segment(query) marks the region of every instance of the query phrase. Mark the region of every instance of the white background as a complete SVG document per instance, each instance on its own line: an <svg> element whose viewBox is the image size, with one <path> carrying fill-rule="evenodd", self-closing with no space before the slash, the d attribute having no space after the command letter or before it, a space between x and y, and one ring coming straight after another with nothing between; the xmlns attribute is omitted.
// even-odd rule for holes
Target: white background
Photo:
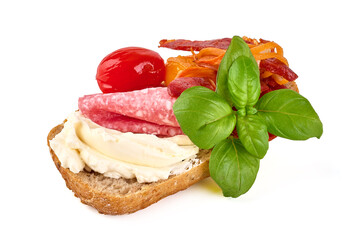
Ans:
<svg viewBox="0 0 360 240"><path fill-rule="evenodd" d="M359 227L360 223L359 192L360 175L359 104L360 83L359 74L359 26L360 20L356 1L209 1L125 1L19 1L0 1L0 86L1 122L0 126L1 152L0 196L1 239L121 239L204 239L208 238L261 239L360 239ZM51 128L60 123L68 114L77 109L77 99L82 95L99 92L95 77L97 65L105 55L121 47L140 46L156 50L165 58L183 53L165 49L157 49L158 41L164 38L180 38L200 40L230 37L235 35L272 40L281 45L292 68L299 76L298 83L301 93L310 100L324 124L323 138L299 142L277 139L271 143L268 154L262 161L256 182L247 194L236 199L224 198L215 184L209 179L134 214L122 216L106 216L81 203L66 186L50 157L46 143L47 134Z"/></svg>

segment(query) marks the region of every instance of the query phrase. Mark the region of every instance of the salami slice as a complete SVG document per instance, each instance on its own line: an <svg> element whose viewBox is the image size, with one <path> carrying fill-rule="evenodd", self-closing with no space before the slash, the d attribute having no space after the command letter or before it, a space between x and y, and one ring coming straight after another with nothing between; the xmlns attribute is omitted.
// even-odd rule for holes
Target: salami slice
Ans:
<svg viewBox="0 0 360 240"><path fill-rule="evenodd" d="M260 97L261 97L265 94L272 91L282 89L288 88L284 85L282 85L278 84L270 75L270 77L262 79L261 80L261 93Z"/></svg>
<svg viewBox="0 0 360 240"><path fill-rule="evenodd" d="M291 70L288 66L279 60L275 58L268 58L270 59L261 60L260 63L260 68L265 70L279 75L283 77L287 80L289 81L293 81L297 79L298 77L296 73Z"/></svg>
<svg viewBox="0 0 360 240"><path fill-rule="evenodd" d="M212 86L211 82L203 78L197 77L181 77L183 78L178 78L172 81L168 86L168 91L169 95L175 97L179 97L183 91L184 92L187 89L196 86L202 86L210 89L214 91L215 91L215 84L213 85Z"/></svg>
<svg viewBox="0 0 360 240"><path fill-rule="evenodd" d="M145 121L106 111L102 110L98 110L93 112L87 117L96 123L104 127L111 129L117 130L123 132L128 132L139 133L152 134L160 136L170 136L168 137L184 134L179 127L175 127L160 125Z"/></svg>
<svg viewBox="0 0 360 240"><path fill-rule="evenodd" d="M218 39L202 41L193 41L182 39L170 40L164 39L159 42L159 47L163 47L172 49L177 50L182 50L189 51L193 50L196 51L200 51L201 49L210 47L223 49L227 49L230 44L231 40L231 38L221 38L223 39Z"/></svg>
<svg viewBox="0 0 360 240"><path fill-rule="evenodd" d="M124 116L141 120L159 125L162 125L174 127L180 127L173 112L172 107L177 98L169 96L166 87L159 87L157 88L150 88L129 92L125 92L102 94L87 95L79 99L78 105L81 112L87 117L91 119L91 115L100 111L105 112L109 112L119 114Z"/></svg>
<svg viewBox="0 0 360 240"><path fill-rule="evenodd" d="M176 50L192 51L200 51L201 49L208 48L215 48L224 49L226 50L230 44L232 39L230 38L223 38L219 39L200 41L194 41L182 39L175 39L171 40L165 39L160 40L159 44L159 48L160 47L168 48ZM259 44L257 40L246 37L243 37L244 41L249 44L255 45Z"/></svg>

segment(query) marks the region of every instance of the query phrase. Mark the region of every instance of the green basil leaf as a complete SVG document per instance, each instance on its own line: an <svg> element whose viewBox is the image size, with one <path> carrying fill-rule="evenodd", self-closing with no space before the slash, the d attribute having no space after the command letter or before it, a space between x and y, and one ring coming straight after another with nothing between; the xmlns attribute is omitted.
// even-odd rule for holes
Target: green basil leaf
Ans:
<svg viewBox="0 0 360 240"><path fill-rule="evenodd" d="M269 145L268 141L269 137L266 125L263 119L257 115L248 115L244 117L237 117L237 122L236 126L239 139L244 147L248 152L256 157L261 159L265 156L268 149Z"/></svg>
<svg viewBox="0 0 360 240"><path fill-rule="evenodd" d="M173 106L174 113L179 124L184 133L189 137L194 144L203 149L210 149L217 143L228 137L231 134L235 127L236 121L236 116L230 105L222 98L218 94L207 88L198 86L190 88L184 91L176 101Z"/></svg>
<svg viewBox="0 0 360 240"><path fill-rule="evenodd" d="M261 92L259 68L254 58L245 56L241 56L236 58L229 70L228 75L228 87L231 99L237 109L241 109L247 106L254 106L258 100Z"/></svg>
<svg viewBox="0 0 360 240"><path fill-rule="evenodd" d="M251 106L248 106L246 109L246 114L249 115L253 115L257 113L257 109Z"/></svg>
<svg viewBox="0 0 360 240"><path fill-rule="evenodd" d="M246 151L238 139L228 138L217 144L215 146L211 153L209 165L210 174L214 181L219 185L223 192L224 196L229 197L237 197L245 193L250 189L254 182L259 168L260 159L253 156Z"/></svg>
<svg viewBox="0 0 360 240"><path fill-rule="evenodd" d="M269 132L277 136L293 140L305 140L312 137L320 138L323 132L323 125L315 111L308 100L293 90L286 89L282 89L267 93L257 102L256 107L259 115L265 119Z"/></svg>
<svg viewBox="0 0 360 240"><path fill-rule="evenodd" d="M240 56L242 56L253 57L251 52L248 46L244 40L240 37L238 36L234 36L219 66L217 75L216 84L216 92L221 96L224 98L232 105L232 102L228 88L228 72L231 66L235 60L236 59Z"/></svg>

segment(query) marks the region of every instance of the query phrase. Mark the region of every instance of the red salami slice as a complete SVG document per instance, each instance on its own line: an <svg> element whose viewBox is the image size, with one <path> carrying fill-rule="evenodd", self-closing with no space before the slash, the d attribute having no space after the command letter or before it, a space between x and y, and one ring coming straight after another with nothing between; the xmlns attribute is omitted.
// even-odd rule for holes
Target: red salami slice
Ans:
<svg viewBox="0 0 360 240"><path fill-rule="evenodd" d="M211 47L223 49L227 49L230 44L231 40L231 38L224 38L220 39L202 41L193 41L182 39L170 40L164 39L159 42L159 47L163 47L172 49L177 50L182 50L189 51L193 50L196 51L200 51L201 49Z"/></svg>
<svg viewBox="0 0 360 240"><path fill-rule="evenodd" d="M110 112L101 110L93 112L88 116L92 121L104 127L111 129L117 130L123 132L128 132L139 133L152 134L160 136L172 136L179 135L183 134L182 130L178 127L174 127L162 125L160 125L129 117L115 113Z"/></svg>
<svg viewBox="0 0 360 240"><path fill-rule="evenodd" d="M230 38L224 38L220 39L209 40L199 41L194 41L182 39L176 39L170 40L166 39L160 40L159 45L159 47L169 48L171 49L178 50L191 51L191 50L195 51L199 51L204 48L208 48L213 47L211 48L227 49L230 44L232 39ZM257 45L258 41L254 39L243 37L244 41L249 44Z"/></svg>
<svg viewBox="0 0 360 240"><path fill-rule="evenodd" d="M279 60L275 58L268 58L270 59L261 60L260 63L260 68L279 75L283 77L287 80L289 81L293 81L297 79L298 77L296 73L291 70L288 66Z"/></svg>
<svg viewBox="0 0 360 240"><path fill-rule="evenodd" d="M261 79L261 93L260 97L261 97L265 94L272 91L282 89L288 88L284 85L282 85L278 84L270 75L270 77L263 79Z"/></svg>
<svg viewBox="0 0 360 240"><path fill-rule="evenodd" d="M159 87L157 88L151 88L129 92L124 92L104 94L99 94L89 95L79 98L78 106L81 112L87 117L91 118L90 116L94 113L101 111L110 112L156 124L174 127L180 127L173 112L172 107L177 98L169 96L166 87Z"/></svg>
<svg viewBox="0 0 360 240"><path fill-rule="evenodd" d="M207 80L203 78L197 77L183 77L173 80L168 86L168 91L169 95L175 97L179 97L183 91L184 92L187 89L196 86L203 86L212 90L215 91L215 84L213 85Z"/></svg>

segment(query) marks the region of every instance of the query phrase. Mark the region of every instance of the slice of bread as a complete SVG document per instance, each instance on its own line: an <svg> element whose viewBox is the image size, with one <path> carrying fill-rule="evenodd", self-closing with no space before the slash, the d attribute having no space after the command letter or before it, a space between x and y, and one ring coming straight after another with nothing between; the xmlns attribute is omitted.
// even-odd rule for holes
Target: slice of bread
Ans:
<svg viewBox="0 0 360 240"><path fill-rule="evenodd" d="M67 169L62 167L58 158L50 146L49 141L55 137L63 129L63 123L53 128L48 134L47 141L53 161L64 179L68 188L73 191L76 197L80 198L81 202L97 209L99 213L112 215L127 214L132 213L147 207L165 197L187 188L199 181L209 176L209 169L208 169L210 154L211 150L200 150L198 157L202 162L198 165L179 175L170 176L169 179L163 180L153 183L139 183L134 179L128 179L120 178L118 179L106 177L100 173L83 171L76 174Z"/></svg>

